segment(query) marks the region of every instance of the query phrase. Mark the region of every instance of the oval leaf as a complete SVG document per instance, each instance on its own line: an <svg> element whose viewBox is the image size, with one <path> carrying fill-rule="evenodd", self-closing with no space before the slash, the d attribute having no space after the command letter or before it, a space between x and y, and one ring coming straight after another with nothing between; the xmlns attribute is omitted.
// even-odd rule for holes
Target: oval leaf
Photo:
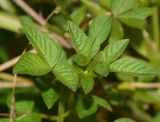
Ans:
<svg viewBox="0 0 160 122"><path fill-rule="evenodd" d="M81 84L83 89L86 95L87 94L93 89L94 84L94 80L92 76L88 74L85 74L81 76Z"/></svg>
<svg viewBox="0 0 160 122"><path fill-rule="evenodd" d="M89 56L91 45L91 43L89 39L85 33L75 24L69 21L67 27L68 30L70 34L72 42L77 53L78 53L87 57Z"/></svg>
<svg viewBox="0 0 160 122"><path fill-rule="evenodd" d="M45 35L37 29L30 26L26 26L24 27L25 33L26 35L29 40L34 48L35 48L40 55L44 58L51 68L62 61L66 59L66 55L65 53L59 45L55 43L55 41L51 39L47 36Z"/></svg>
<svg viewBox="0 0 160 122"><path fill-rule="evenodd" d="M132 58L121 58L112 63L109 67L110 67L110 71L115 72L117 72L129 75L138 76L144 76L153 75L157 75L158 73L157 69L154 68L143 63L142 62Z"/></svg>
<svg viewBox="0 0 160 122"><path fill-rule="evenodd" d="M111 18L109 16L103 15L104 16L100 16L95 18L90 26L89 31L89 38L92 42L92 45L91 54L90 54L92 58L99 50L100 48L100 46L107 38L110 32L111 24Z"/></svg>
<svg viewBox="0 0 160 122"><path fill-rule="evenodd" d="M124 40L119 40L109 43L103 51L102 55L102 59L105 65L107 65L113 62L114 61L123 53L127 46L129 42L129 40L127 39L122 39Z"/></svg>
<svg viewBox="0 0 160 122"><path fill-rule="evenodd" d="M47 63L38 55L33 53L27 52L29 53L24 54L21 58L16 64L13 69L13 72L19 74L27 74L35 76L38 76L43 75L47 73L51 70Z"/></svg>
<svg viewBox="0 0 160 122"><path fill-rule="evenodd" d="M52 70L52 71L55 75L57 79L58 80L63 83L63 84L69 88L74 91L76 91L77 87L78 87L79 77L77 70L71 65L67 63L63 63L63 64L56 65Z"/></svg>

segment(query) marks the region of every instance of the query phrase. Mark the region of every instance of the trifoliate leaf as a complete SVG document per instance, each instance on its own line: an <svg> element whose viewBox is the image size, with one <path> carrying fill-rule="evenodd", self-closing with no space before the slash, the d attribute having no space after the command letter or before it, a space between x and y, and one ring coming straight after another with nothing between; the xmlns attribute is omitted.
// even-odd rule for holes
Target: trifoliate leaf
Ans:
<svg viewBox="0 0 160 122"><path fill-rule="evenodd" d="M109 66L110 70L110 71L115 72L121 73L129 75L138 76L146 76L153 75L157 75L158 73L157 69L147 65L136 59L130 58L121 58L119 59L114 62Z"/></svg>
<svg viewBox="0 0 160 122"><path fill-rule="evenodd" d="M122 39L124 40L119 40L112 42L107 45L103 51L102 55L102 59L105 65L107 65L113 62L114 61L123 53L127 46L129 42L129 40L127 39Z"/></svg>
<svg viewBox="0 0 160 122"><path fill-rule="evenodd" d="M49 72L51 69L46 62L47 61L45 61L37 54L32 53L28 52L29 53L25 53L16 64L13 69L13 72L19 74L27 74L35 76L38 76L43 75Z"/></svg>

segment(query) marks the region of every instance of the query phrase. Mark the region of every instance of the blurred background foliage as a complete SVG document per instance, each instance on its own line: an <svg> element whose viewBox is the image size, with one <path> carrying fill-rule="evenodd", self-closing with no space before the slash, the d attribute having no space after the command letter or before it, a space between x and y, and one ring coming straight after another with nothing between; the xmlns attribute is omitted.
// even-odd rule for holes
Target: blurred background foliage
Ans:
<svg viewBox="0 0 160 122"><path fill-rule="evenodd" d="M65 25L68 20L70 20L79 25L87 34L89 25L92 21L92 19L99 15L105 14L112 17L112 26L109 38L105 43L124 38L129 38L130 40L129 46L125 52L125 55L132 56L142 60L160 69L160 0L138 0L132 3L133 0L23 0L0 0L0 75L0 122L8 122L9 120L4 118L8 117L10 112L11 90L13 78L12 71L12 67L8 67L5 69L1 66L6 63L22 53L22 52L28 46L28 41L22 30L22 26L20 23L20 16L26 15L31 17L37 25L48 31L50 36L57 39L62 45L67 52L68 56L69 56L75 52L71 47L69 40L68 34L65 30ZM75 104L74 100L76 97L68 90L62 99L67 100L65 108L68 111L64 114L66 122L97 122L95 121L104 122L112 122L118 118L125 117L130 118L138 122L160 122L160 76L148 77L133 77L120 74L111 73L108 78L101 78L101 81L95 83L95 89L89 94L94 94L102 97L109 101L114 111L110 112L102 108L100 108L96 114L80 120L77 115L74 109ZM47 96L47 92L52 95L52 89L48 90L54 83L55 78L52 75L48 74L39 78L23 75L17 77L17 85L15 97L16 99L16 105L15 105L17 113L17 122L38 122L42 121L44 122L57 121L58 107L58 103L56 103L49 111L45 105L45 99L52 99L51 103L55 102L52 96ZM30 8L34 10L39 18L31 13ZM64 87L57 83L58 86L53 87ZM23 114L23 112L31 114Z"/></svg>

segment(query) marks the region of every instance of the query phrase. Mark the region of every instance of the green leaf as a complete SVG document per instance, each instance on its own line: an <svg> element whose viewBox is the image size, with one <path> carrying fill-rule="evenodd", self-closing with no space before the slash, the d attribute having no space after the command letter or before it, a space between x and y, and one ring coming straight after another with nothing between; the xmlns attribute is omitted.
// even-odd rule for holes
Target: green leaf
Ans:
<svg viewBox="0 0 160 122"><path fill-rule="evenodd" d="M77 102L76 108L79 118L81 119L93 114L97 111L98 107L96 103L93 101L92 102L90 105L90 106L87 110L87 107L86 109L83 103L82 98L79 97L78 101Z"/></svg>
<svg viewBox="0 0 160 122"><path fill-rule="evenodd" d="M47 106L48 109L51 109L52 107L58 99L59 98L59 94L52 88L50 88L46 90L41 92L41 94L46 106Z"/></svg>
<svg viewBox="0 0 160 122"><path fill-rule="evenodd" d="M69 21L68 24L67 28L70 34L72 42L77 53L78 53L85 56L86 57L88 57L90 52L91 44L91 42L85 33L75 24Z"/></svg>
<svg viewBox="0 0 160 122"><path fill-rule="evenodd" d="M102 55L102 59L105 65L107 65L111 63L117 59L121 54L122 56L122 54L127 46L129 42L129 40L127 39L122 39L124 40L119 40L112 42L107 45L103 51Z"/></svg>
<svg viewBox="0 0 160 122"><path fill-rule="evenodd" d="M99 16L95 18L90 26L89 31L89 38L92 42L91 56L93 57L99 50L100 49L100 45L106 40L110 32L111 24L111 17L104 15L103 16Z"/></svg>
<svg viewBox="0 0 160 122"><path fill-rule="evenodd" d="M97 104L105 108L110 111L112 111L112 109L108 102L105 100L97 96L93 96L95 95L92 96L96 104Z"/></svg>
<svg viewBox="0 0 160 122"><path fill-rule="evenodd" d="M110 10L111 6L111 4L112 0L99 0L101 6L105 7L105 8Z"/></svg>
<svg viewBox="0 0 160 122"><path fill-rule="evenodd" d="M112 11L115 16L119 15L132 9L137 7L139 3L139 1L137 0L112 0Z"/></svg>
<svg viewBox="0 0 160 122"><path fill-rule="evenodd" d="M89 62L89 60L84 56L80 54L76 54L72 56L72 60L78 64L80 66L84 66L88 64Z"/></svg>
<svg viewBox="0 0 160 122"><path fill-rule="evenodd" d="M109 75L109 71L108 67L105 66L101 63L99 63L94 66L94 70L96 73L101 75L102 76L107 77Z"/></svg>
<svg viewBox="0 0 160 122"><path fill-rule="evenodd" d="M94 81L93 76L92 76L89 74L83 74L81 77L81 85L86 95L87 94L90 92L91 92L92 88L93 90L94 85Z"/></svg>
<svg viewBox="0 0 160 122"><path fill-rule="evenodd" d="M139 8L135 9L126 13L125 13L120 16L119 17L122 22L132 27L141 28L144 26L144 21L151 13L151 9L149 8Z"/></svg>
<svg viewBox="0 0 160 122"><path fill-rule="evenodd" d="M83 20L85 17L85 13L86 9L83 7L79 7L81 8L77 8L76 11L75 9L71 15L71 18L74 23L78 25L80 25L80 24Z"/></svg>
<svg viewBox="0 0 160 122"><path fill-rule="evenodd" d="M8 118L2 118L1 117L0 122L9 122L11 120Z"/></svg>
<svg viewBox="0 0 160 122"><path fill-rule="evenodd" d="M110 16L102 15L104 16L99 16L94 19L89 28L89 39L93 41L95 41L98 36L100 43L103 43L107 38L110 32L111 24L111 18Z"/></svg>
<svg viewBox="0 0 160 122"><path fill-rule="evenodd" d="M106 13L107 12L106 9L105 9L99 5L94 2L90 0L80 0L83 4L97 15L102 15Z"/></svg>
<svg viewBox="0 0 160 122"><path fill-rule="evenodd" d="M158 113L157 113L155 117L154 117L152 122L160 122L160 112Z"/></svg>
<svg viewBox="0 0 160 122"><path fill-rule="evenodd" d="M137 122L133 120L128 118L121 118L114 121L115 122Z"/></svg>
<svg viewBox="0 0 160 122"><path fill-rule="evenodd" d="M74 68L75 67L67 63L63 63L63 64L56 65L52 70L52 71L55 75L57 79L58 80L63 83L63 84L69 88L74 91L76 91L76 90L78 86L79 78L78 71Z"/></svg>
<svg viewBox="0 0 160 122"><path fill-rule="evenodd" d="M117 72L129 75L138 76L146 76L153 75L157 75L158 73L157 69L147 65L136 59L130 58L121 58L119 59L114 62L109 66L110 70L110 71L115 72Z"/></svg>
<svg viewBox="0 0 160 122"><path fill-rule="evenodd" d="M16 122L41 122L41 118L40 114L33 113L31 114L25 114L20 116L16 118Z"/></svg>
<svg viewBox="0 0 160 122"><path fill-rule="evenodd" d="M96 71L96 73L101 75L105 77L109 74L109 70L108 67L104 66L100 59L101 59L102 54L101 50L94 58L90 64L89 67L90 70L94 70L95 73Z"/></svg>
<svg viewBox="0 0 160 122"><path fill-rule="evenodd" d="M18 112L26 112L27 113L32 112L32 110L34 106L34 102L33 101L23 100L24 101L19 101L15 103L15 110Z"/></svg>
<svg viewBox="0 0 160 122"><path fill-rule="evenodd" d="M111 30L110 39L108 40L113 41L118 40L123 38L124 34L123 26L122 25L119 21L120 20L113 20Z"/></svg>
<svg viewBox="0 0 160 122"><path fill-rule="evenodd" d="M28 26L33 26L34 24L33 20L29 17L27 16L21 16L20 19L20 21L23 27L24 26L25 28L26 24Z"/></svg>
<svg viewBox="0 0 160 122"><path fill-rule="evenodd" d="M35 76L38 76L43 75L49 72L51 69L45 61L38 55L33 53L28 52L24 54L16 64L13 69L13 72L19 74L27 74Z"/></svg>
<svg viewBox="0 0 160 122"><path fill-rule="evenodd" d="M56 64L61 62L65 60L66 60L66 55L65 53L59 45L55 43L55 41L50 39L49 37L45 35L37 29L30 26L25 26L24 28L26 36L27 36L32 45L37 51L46 61L50 67L51 68L56 65Z"/></svg>

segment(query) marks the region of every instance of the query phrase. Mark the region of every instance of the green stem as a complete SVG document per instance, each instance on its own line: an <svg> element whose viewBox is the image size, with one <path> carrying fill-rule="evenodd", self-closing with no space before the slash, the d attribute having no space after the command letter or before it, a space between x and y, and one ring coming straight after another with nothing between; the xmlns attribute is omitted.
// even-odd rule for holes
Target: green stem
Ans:
<svg viewBox="0 0 160 122"><path fill-rule="evenodd" d="M152 24L153 34L153 38L156 43L157 47L157 49L160 49L160 40L159 33L160 35L159 30L159 18L158 7L156 6L153 7L152 20Z"/></svg>
<svg viewBox="0 0 160 122"><path fill-rule="evenodd" d="M64 115L63 117L64 111L64 104L61 100L59 103L58 112L58 118L57 122L64 122Z"/></svg>

